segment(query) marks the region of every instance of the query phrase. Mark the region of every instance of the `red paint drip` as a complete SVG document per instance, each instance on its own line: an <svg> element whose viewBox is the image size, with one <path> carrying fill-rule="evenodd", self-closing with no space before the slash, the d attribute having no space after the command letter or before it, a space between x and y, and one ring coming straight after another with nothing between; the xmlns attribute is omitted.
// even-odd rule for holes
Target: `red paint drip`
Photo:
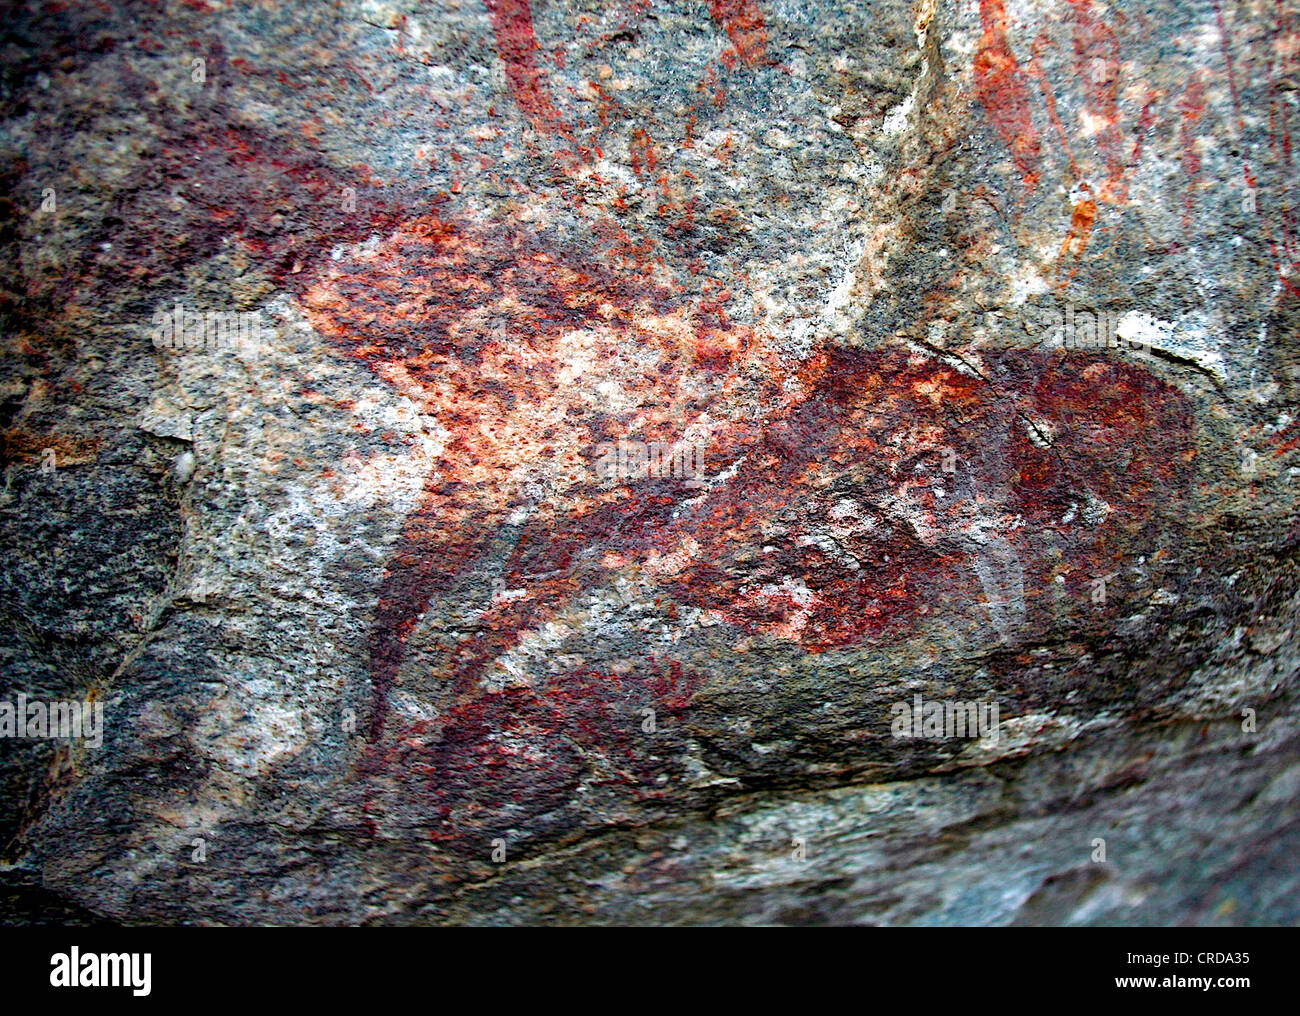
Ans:
<svg viewBox="0 0 1300 1016"><path fill-rule="evenodd" d="M493 24L498 52L505 66L507 78L515 101L529 119L534 129L543 134L558 133L567 136L571 133L553 102L542 71L538 66L536 56L539 49L535 36L529 0L485 0Z"/></svg>
<svg viewBox="0 0 1300 1016"><path fill-rule="evenodd" d="M1179 107L1181 118L1179 136L1183 151L1182 160L1188 179L1188 188L1185 198L1184 229L1191 225L1195 200L1195 193L1200 183L1201 160L1192 128L1204 115L1206 107L1203 84L1199 72L1192 74Z"/></svg>
<svg viewBox="0 0 1300 1016"><path fill-rule="evenodd" d="M980 49L974 62L977 96L997 131L1011 152L1027 190L1032 191L1039 181L1038 165L1041 153L1039 137L1031 115L1030 96L1025 73L1021 70L1007 39L1007 21L1005 8L1001 0L980 0L981 19L984 29Z"/></svg>
<svg viewBox="0 0 1300 1016"><path fill-rule="evenodd" d="M1084 83L1086 107L1090 114L1104 125L1096 137L1107 172L1107 193L1114 191L1124 176L1125 166L1118 107L1119 45L1114 31L1094 13L1090 0L1069 0L1075 17L1074 46L1076 72Z"/></svg>

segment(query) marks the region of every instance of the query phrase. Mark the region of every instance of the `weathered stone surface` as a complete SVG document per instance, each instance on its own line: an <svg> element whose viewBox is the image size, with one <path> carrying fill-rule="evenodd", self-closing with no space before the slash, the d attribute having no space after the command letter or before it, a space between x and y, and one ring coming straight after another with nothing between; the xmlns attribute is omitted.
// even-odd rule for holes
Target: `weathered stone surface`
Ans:
<svg viewBox="0 0 1300 1016"><path fill-rule="evenodd" d="M1300 10L1291 2L637 0L464 0L26 5L12 13L3 42L3 496L3 697L101 703L104 742L0 738L0 920L214 923L1294 923L1300 876L1299 560L1297 180L1292 133L1300 122ZM995 738L899 736L896 719L915 699L997 705Z"/></svg>

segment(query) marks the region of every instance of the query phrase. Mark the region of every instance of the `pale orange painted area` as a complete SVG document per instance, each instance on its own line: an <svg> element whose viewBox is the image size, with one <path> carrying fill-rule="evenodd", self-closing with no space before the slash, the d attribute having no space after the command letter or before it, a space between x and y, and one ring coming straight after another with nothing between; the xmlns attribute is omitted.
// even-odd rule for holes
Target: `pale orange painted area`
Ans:
<svg viewBox="0 0 1300 1016"><path fill-rule="evenodd" d="M759 375L769 387L780 381L778 362L763 336L744 326L704 324L690 303L675 304L648 282L615 280L624 291L614 292L584 272L543 253L530 253L501 266L500 257L519 237L456 230L428 216L400 226L383 244L332 265L300 301L314 329L361 361L451 435L429 485L451 480L478 488L476 508L504 513L527 477L544 474L556 493L575 497L589 481L593 448L610 437L593 429L595 417L614 421L617 438L676 441L687 426L709 420L707 406L736 404L729 396ZM444 343L421 343L419 336L438 329ZM417 336L411 342L393 339L394 334ZM556 321L567 313L580 321Z"/></svg>
<svg viewBox="0 0 1300 1016"><path fill-rule="evenodd" d="M1062 245L1058 258L1058 276L1065 266L1067 257L1073 248L1074 264L1066 281L1077 272L1079 261L1087 247L1098 213L1098 203L1089 196L1078 202L1073 209L1070 231Z"/></svg>

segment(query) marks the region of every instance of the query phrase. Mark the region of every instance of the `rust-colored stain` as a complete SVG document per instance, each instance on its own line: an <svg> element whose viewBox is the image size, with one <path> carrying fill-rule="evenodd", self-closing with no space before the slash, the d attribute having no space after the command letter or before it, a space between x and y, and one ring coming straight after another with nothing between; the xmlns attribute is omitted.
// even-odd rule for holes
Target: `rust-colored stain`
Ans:
<svg viewBox="0 0 1300 1016"><path fill-rule="evenodd" d="M1040 140L1033 122L1026 72L1021 69L1009 44L1006 9L1001 0L979 0L983 35L974 65L977 94L992 123L1011 152L1026 189L1032 193L1039 179Z"/></svg>
<svg viewBox="0 0 1300 1016"><path fill-rule="evenodd" d="M587 235L572 244L506 219L457 214L451 197L411 212L367 193L364 215L339 208L344 186L369 187L365 166L345 178L308 156L276 153L241 131L196 132L160 154L164 166L184 184L197 150L215 178L204 221L167 238L136 270L153 271L176 254L209 254L233 233L299 301L313 327L339 351L419 406L448 434L387 564L369 639L372 716L366 771L379 784L394 780L444 837L516 806L535 816L571 799L598 756L603 781L654 796L665 772L637 736L639 710L654 709L664 727L686 720L709 680L667 652L647 648L617 672L581 665L515 680L498 664L548 623L561 624L594 594L636 581L668 616L703 611L729 638L767 638L804 653L905 642L952 617L976 624L993 597L981 573L1013 572L1025 629L1046 628L1063 589L1073 603L1086 603L1087 585L1179 527L1195 442L1188 399L1138 365L1080 352L985 352L975 373L933 356L904 351L824 350L802 363L782 359L770 337L735 322L728 306L745 297L746 279L694 277L687 293L664 268L666 244L687 250L696 221L727 221L731 210L696 206L673 162L652 116L629 128L632 171L656 191L664 236L635 235L614 216L582 199L583 187L611 186L593 177L602 132L620 129L619 103L602 101L598 125L568 122L546 75L551 52L538 45L528 0L485 0L511 100L537 136L550 179ZM1042 182L1044 153L1031 108L1040 92L1066 152L1070 144L1036 57L1023 69L1013 53L1001 0L980 0L983 34L975 65L977 95L1029 192ZM1126 161L1116 109L1117 42L1086 1L1073 2L1075 61L1108 69L1085 87L1087 109L1099 120L1100 190L1075 206L1060 261L1084 255L1102 201L1121 202ZM668 479L606 486L591 477L594 448L624 438L673 443L700 420L709 476L727 475L701 491ZM712 0L708 9L750 75L769 63L772 44L756 0ZM423 631L420 620L468 597L480 613L458 636ZM263 217L280 204L318 208L317 220L296 236L270 229ZM436 698L438 716L420 720L392 705L399 692ZM716 75L701 82L700 103L725 102ZM383 239L332 259L330 249L374 235Z"/></svg>
<svg viewBox="0 0 1300 1016"><path fill-rule="evenodd" d="M1185 397L1137 366L1083 354L1008 352L988 358L985 378L910 352L832 351L787 372L758 335L642 276L575 264L522 230L424 217L407 224L362 259L335 262L301 298L313 327L435 417L452 434L389 561L371 638L373 708L371 765L400 773L434 812L449 813L465 798L487 802L469 770L481 764L507 795L530 794L530 809L574 791L580 758L603 752L623 759L632 706L680 714L704 680L686 674L666 699L652 682L681 664L650 654L623 677L578 670L520 688L494 665L529 636L621 578L652 584L666 601L707 611L736 630L790 641L806 652L908 639L931 611L968 611L986 598L974 567L986 543L1022 574L1027 624L1046 618L1059 575L1080 603L1092 578L1116 570L1148 532L1166 532L1187 483L1194 427ZM682 420L713 417L704 460L732 475L701 493L668 479L604 488L588 472L590 449L634 432L643 440L678 441ZM442 713L435 721L393 717L389 704L409 665L409 644L429 606L478 585L484 614L466 637L423 647ZM521 507L527 516L500 565L499 581L512 596L490 598L485 570ZM530 507L521 479L538 463L550 467L551 496ZM761 420L730 415L746 397L765 407ZM1105 504L1104 521L1081 519L1089 502ZM547 765L554 777L536 787L530 772Z"/></svg>
<svg viewBox="0 0 1300 1016"><path fill-rule="evenodd" d="M989 122L1010 153L1026 193L1032 193L1042 180L1049 151L1035 125L1035 108L1027 82L1033 79L1042 98L1042 111L1069 166L1074 185L1087 190L1087 197L1072 206L1056 269L1062 287L1076 275L1100 215L1107 208L1121 208L1129 203L1128 189L1147 138L1169 131L1178 136L1185 179L1183 229L1190 237L1198 224L1195 212L1201 180L1201 134L1209 76L1222 74L1232 99L1237 138L1246 134L1233 51L1246 40L1236 40L1217 0L1214 4L1224 70L1196 69L1181 90L1153 89L1126 65L1117 29L1105 20L1092 0L1068 0L1072 25L1070 44L1074 74L1070 81L1053 82L1043 69L1045 57L1054 44L1050 21L1028 45L1029 59L1022 68L1012 45L1013 29L1003 0L980 0L982 36L974 63L976 96ZM1282 96L1295 70L1300 48L1293 43L1276 45L1265 63L1271 65L1270 142L1273 157L1280 167L1293 166L1289 105ZM1293 266L1297 263L1296 216L1282 195L1276 195L1277 204L1261 216L1261 228L1271 251L1280 285L1295 291ZM1075 91L1080 119L1075 143L1061 117L1057 85ZM1144 97L1137 122L1127 128L1119 106L1126 89ZM1295 14L1278 3L1278 40L1295 40ZM1253 191L1259 182L1244 145L1241 155L1243 187ZM1128 32L1141 30L1141 25L1115 10L1110 19Z"/></svg>
<svg viewBox="0 0 1300 1016"><path fill-rule="evenodd" d="M520 471L532 463L553 463L558 477L584 474L591 448L637 430L644 440L680 440L681 420L718 401L740 382L731 364L753 353L753 335L723 325L718 312L681 307L667 290L634 273L614 273L594 265L575 265L520 230L451 225L428 215L405 226L363 263L331 265L325 276L302 296L308 316L325 335L439 420L453 434L393 557L372 642L377 689L390 687L400 659L401 645L430 596L450 590L478 557L506 514L518 507ZM576 509L609 497L571 484ZM658 365L647 373L638 368L650 352ZM616 400L600 387L606 379L616 382ZM375 704L380 727L386 704L381 693Z"/></svg>
<svg viewBox="0 0 1300 1016"><path fill-rule="evenodd" d="M1086 250L1097 216L1097 204L1092 195L1091 188L1084 185L1082 198L1074 207L1071 219L1070 231L1061 248L1058 258L1058 277L1066 263L1067 255L1074 253L1074 267L1066 281L1077 271L1079 260Z"/></svg>
<svg viewBox="0 0 1300 1016"><path fill-rule="evenodd" d="M39 434L17 427L0 430L0 469L16 464L31 465L41 465L47 463L54 469L93 462L103 445L102 440L53 433Z"/></svg>
<svg viewBox="0 0 1300 1016"><path fill-rule="evenodd" d="M538 46L534 32L530 0L485 0L492 20L498 54L505 68L512 95L535 129L542 133L553 131L567 132L567 128L553 103L549 89L537 61Z"/></svg>
<svg viewBox="0 0 1300 1016"><path fill-rule="evenodd" d="M743 62L751 66L762 63L766 55L768 37L761 9L755 0L710 0L710 10L715 20L724 28Z"/></svg>
<svg viewBox="0 0 1300 1016"><path fill-rule="evenodd" d="M1181 115L1179 137L1183 152L1182 162L1189 183L1185 199L1184 228L1189 227L1192 222L1196 188L1200 181L1201 160L1193 128L1205 113L1206 106L1202 76L1195 72L1189 81L1179 107Z"/></svg>
<svg viewBox="0 0 1300 1016"><path fill-rule="evenodd" d="M543 814L571 801L591 772L641 798L660 795L666 771L637 738L639 710L654 709L665 726L684 721L708 677L648 647L617 674L580 665L522 679L502 669L501 659L625 580L648 585L666 616L701 610L735 635L774 638L808 653L906 641L948 616L972 616L993 596L980 574L1013 572L1024 626L1045 628L1064 591L1084 604L1088 585L1176 527L1189 481L1194 425L1188 400L1139 366L1084 353L1009 351L983 356L981 375L912 351L833 350L794 366L779 358L768 337L731 322L726 307L735 286L705 279L688 295L658 272L657 241L628 234L618 222L582 204L576 186L563 193L601 244L599 257L582 259L524 226L428 212L397 223L364 252L314 264L290 280L315 330L436 419L449 435L387 565L370 639L373 724L365 769L432 824L434 838L455 840L486 814ZM493 29L513 99L536 132L559 140L551 158L562 179L573 181L593 166L598 154L561 115L546 84L527 0L489 0ZM1030 112L1030 79L1012 55L1000 0L981 0L984 40L975 65L979 94L1029 189L1039 181L1041 150ZM604 486L590 472L595 447L624 438L675 443L687 422L705 420L707 472L727 477L696 491L673 479ZM710 5L746 64L763 63L768 43L758 6L746 0ZM421 634L422 618L468 595L482 614L462 636ZM1115 60L1114 36L1077 3L1077 60ZM640 125L631 134L633 170L671 194L662 150ZM1097 211L1092 202L1077 207L1063 254L1083 255ZM438 716L421 720L392 706L403 687L436 700ZM1087 99L1099 117L1113 115L1114 83L1100 82ZM687 232L695 206L665 199L659 212ZM1101 145L1111 177L1122 171L1116 133ZM368 807L381 821L387 791L377 790ZM620 116L613 102L603 105L602 131ZM546 496L528 493L527 479L545 484Z"/></svg>
<svg viewBox="0 0 1300 1016"><path fill-rule="evenodd" d="M1094 135L1105 169L1105 180L1098 183L1105 199L1118 204L1124 201L1122 182L1127 167L1118 104L1120 77L1120 51L1115 31L1097 15L1091 0L1069 0L1075 23L1073 37L1075 71L1082 84L1086 114L1092 119Z"/></svg>

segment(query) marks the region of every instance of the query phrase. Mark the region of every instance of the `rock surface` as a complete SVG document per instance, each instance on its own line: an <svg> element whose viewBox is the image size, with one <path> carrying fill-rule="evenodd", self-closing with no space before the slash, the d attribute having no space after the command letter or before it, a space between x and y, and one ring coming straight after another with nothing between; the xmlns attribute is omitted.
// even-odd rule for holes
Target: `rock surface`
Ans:
<svg viewBox="0 0 1300 1016"><path fill-rule="evenodd" d="M479 923L1278 924L1300 920L1300 576L1300 308L1295 131L1300 128L1300 10L1293 2L1037 0L636 0L30 3L11 11L0 48L2 533L3 698L102 705L103 741L0 737L0 919L7 923ZM997 722L977 738L898 719L921 703L970 703Z"/></svg>

